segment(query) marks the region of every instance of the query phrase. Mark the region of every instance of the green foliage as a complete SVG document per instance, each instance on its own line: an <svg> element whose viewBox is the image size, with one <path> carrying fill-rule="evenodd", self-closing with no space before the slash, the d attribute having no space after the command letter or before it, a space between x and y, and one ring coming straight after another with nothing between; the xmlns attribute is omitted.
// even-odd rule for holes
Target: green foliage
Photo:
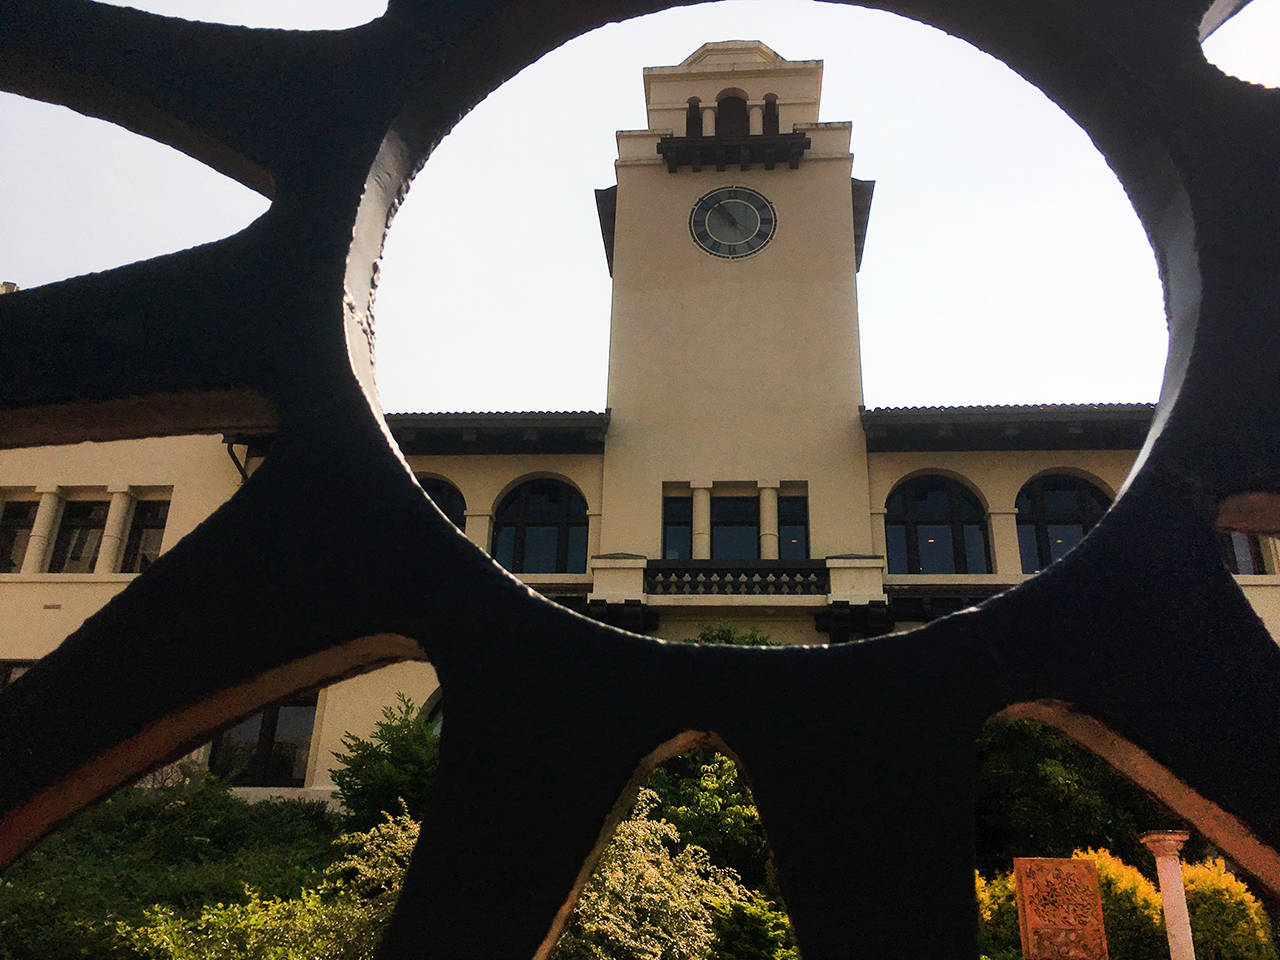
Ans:
<svg viewBox="0 0 1280 960"><path fill-rule="evenodd" d="M747 887L774 890L767 837L749 790L732 759L710 750L694 750L669 761L653 772L648 785L659 798L652 816L672 823L684 841L702 847L718 865L735 870Z"/></svg>
<svg viewBox="0 0 1280 960"><path fill-rule="evenodd" d="M726 901L713 904L715 937L713 956L718 960L799 960L788 916L771 901L756 893L750 891L747 899Z"/></svg>
<svg viewBox="0 0 1280 960"><path fill-rule="evenodd" d="M631 817L620 824L580 897L567 926L552 955L552 960L611 960L622 957L632 960L708 960L716 937L716 902L745 900L749 894L731 871L713 865L705 850L692 845L681 846L678 832L671 824L649 818L659 799L647 789L641 791Z"/></svg>
<svg viewBox="0 0 1280 960"><path fill-rule="evenodd" d="M980 955L988 960L1021 960L1019 928L1013 872L1011 871L987 880L979 872L975 872L976 897L978 908L978 946Z"/></svg>
<svg viewBox="0 0 1280 960"><path fill-rule="evenodd" d="M1218 858L1196 864L1184 864L1182 871L1197 960L1277 960L1277 949L1271 934L1270 922L1261 904L1241 881L1228 871L1222 859Z"/></svg>
<svg viewBox="0 0 1280 960"><path fill-rule="evenodd" d="M403 811L398 817L386 816L381 824L364 833L346 834L333 843L342 855L326 869L322 884L291 899L265 898L250 888L244 903L206 905L196 914L183 914L166 905L148 908L140 923L121 922L116 926L119 940L147 960L371 960L398 898L408 862L418 835L418 825Z"/></svg>
<svg viewBox="0 0 1280 960"><path fill-rule="evenodd" d="M13 864L0 881L0 955L7 960L62 960L75 957L134 957L113 936L116 920L140 921L146 904L156 904L181 912L200 908L203 904L244 900L246 882L267 897L291 897L318 878L330 855L329 842L337 832L335 823L322 804L294 801L269 801L253 805L230 794L226 786L192 765L166 785L126 788L62 826Z"/></svg>
<svg viewBox="0 0 1280 960"><path fill-rule="evenodd" d="M739 631L732 624L722 621L712 625L702 625L696 643L726 645L749 646L771 646L775 645L770 636L752 628L745 631Z"/></svg>
<svg viewBox="0 0 1280 960"><path fill-rule="evenodd" d="M382 821L384 814L393 814L400 810L402 800L412 817L421 822L439 759L439 735L428 725L425 707L419 709L410 698L400 692L395 705L384 708L382 717L367 740L347 733L342 742L346 752L334 755L339 765L332 773L337 797L346 809L348 827L357 830L369 830Z"/></svg>
<svg viewBox="0 0 1280 960"><path fill-rule="evenodd" d="M978 742L979 765L975 791L977 867L987 877L1010 869L1014 856L1068 857L1079 848L1105 848L1154 877L1154 861L1139 839L1141 833L1166 826L1182 826L1172 814L1112 770L1107 764L1055 731L1029 720L989 724ZM1206 855L1202 841L1195 839L1185 850L1188 860Z"/></svg>

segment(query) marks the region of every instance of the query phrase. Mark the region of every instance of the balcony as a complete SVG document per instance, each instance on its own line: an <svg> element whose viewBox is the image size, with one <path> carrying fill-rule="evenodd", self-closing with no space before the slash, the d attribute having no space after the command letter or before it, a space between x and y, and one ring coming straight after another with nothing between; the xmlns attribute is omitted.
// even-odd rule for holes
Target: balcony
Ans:
<svg viewBox="0 0 1280 960"><path fill-rule="evenodd" d="M826 562L822 560L756 560L734 561L696 560L649 560L644 569L644 594L651 596L687 597L704 596L743 596L795 597L826 596L830 591L830 580Z"/></svg>

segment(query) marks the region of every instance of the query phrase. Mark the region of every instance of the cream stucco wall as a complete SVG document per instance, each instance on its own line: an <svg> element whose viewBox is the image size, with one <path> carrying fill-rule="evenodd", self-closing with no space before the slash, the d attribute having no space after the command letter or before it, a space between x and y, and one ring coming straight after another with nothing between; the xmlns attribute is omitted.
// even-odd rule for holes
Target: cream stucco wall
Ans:
<svg viewBox="0 0 1280 960"><path fill-rule="evenodd" d="M858 411L861 399L848 124L834 124L812 131L814 146L795 171L786 167L668 172L660 160L619 160L608 400L612 417L604 461L602 551L660 555L660 508L663 482L755 483L761 480L807 483L813 556L869 551L872 543L867 513L865 447ZM690 209L708 191L731 183L757 189L774 204L778 224L772 241L755 255L736 260L717 258L699 249L688 232ZM638 156L656 157L657 134L644 134L648 147L632 145Z"/></svg>

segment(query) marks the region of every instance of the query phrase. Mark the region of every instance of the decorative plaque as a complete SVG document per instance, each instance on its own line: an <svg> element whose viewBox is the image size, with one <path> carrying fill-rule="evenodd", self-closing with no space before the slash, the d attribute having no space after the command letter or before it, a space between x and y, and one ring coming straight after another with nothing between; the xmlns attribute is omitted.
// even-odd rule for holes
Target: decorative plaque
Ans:
<svg viewBox="0 0 1280 960"><path fill-rule="evenodd" d="M1014 865L1021 943L1024 960L1108 960L1100 893L1096 864L1089 859L1015 858Z"/></svg>

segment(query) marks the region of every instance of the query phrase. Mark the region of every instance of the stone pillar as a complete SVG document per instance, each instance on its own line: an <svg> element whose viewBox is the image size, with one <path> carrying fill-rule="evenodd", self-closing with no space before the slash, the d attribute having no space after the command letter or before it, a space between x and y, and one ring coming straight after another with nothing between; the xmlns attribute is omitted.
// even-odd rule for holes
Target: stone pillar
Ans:
<svg viewBox="0 0 1280 960"><path fill-rule="evenodd" d="M989 515L991 534L992 572L1015 578L1022 573L1021 558L1017 535L1017 510L990 510ZM1011 578L1008 582L1017 582Z"/></svg>
<svg viewBox="0 0 1280 960"><path fill-rule="evenodd" d="M492 528L492 513L468 510L464 512L465 522L465 536L487 553L490 549L490 543Z"/></svg>
<svg viewBox="0 0 1280 960"><path fill-rule="evenodd" d="M1139 840L1155 855L1171 960L1195 960L1195 955L1181 871L1180 852L1189 835L1186 831L1157 831L1144 834Z"/></svg>
<svg viewBox="0 0 1280 960"><path fill-rule="evenodd" d="M41 496L34 520L21 570L22 574L35 574L45 572L51 541L62 503L61 488L53 487L37 487L36 492Z"/></svg>
<svg viewBox="0 0 1280 960"><path fill-rule="evenodd" d="M115 573L119 571L127 522L133 506L133 498L127 485L109 486L110 502L100 543L99 551L94 568L94 574Z"/></svg>
<svg viewBox="0 0 1280 960"><path fill-rule="evenodd" d="M761 480L756 483L759 491L759 555L761 559L771 560L779 558L779 523L778 510L779 480Z"/></svg>
<svg viewBox="0 0 1280 960"><path fill-rule="evenodd" d="M587 544L587 553L588 561L600 553L601 525L601 512L587 512L588 525ZM588 562L588 572L590 569L590 562Z"/></svg>
<svg viewBox="0 0 1280 960"><path fill-rule="evenodd" d="M749 134L754 135L759 135L763 134L763 103L754 103L749 105Z"/></svg>
<svg viewBox="0 0 1280 960"><path fill-rule="evenodd" d="M716 108L713 106L702 106L702 136L707 137L715 135L716 129Z"/></svg>
<svg viewBox="0 0 1280 960"><path fill-rule="evenodd" d="M711 482L691 482L692 500L692 522L691 555L692 559L711 559Z"/></svg>

